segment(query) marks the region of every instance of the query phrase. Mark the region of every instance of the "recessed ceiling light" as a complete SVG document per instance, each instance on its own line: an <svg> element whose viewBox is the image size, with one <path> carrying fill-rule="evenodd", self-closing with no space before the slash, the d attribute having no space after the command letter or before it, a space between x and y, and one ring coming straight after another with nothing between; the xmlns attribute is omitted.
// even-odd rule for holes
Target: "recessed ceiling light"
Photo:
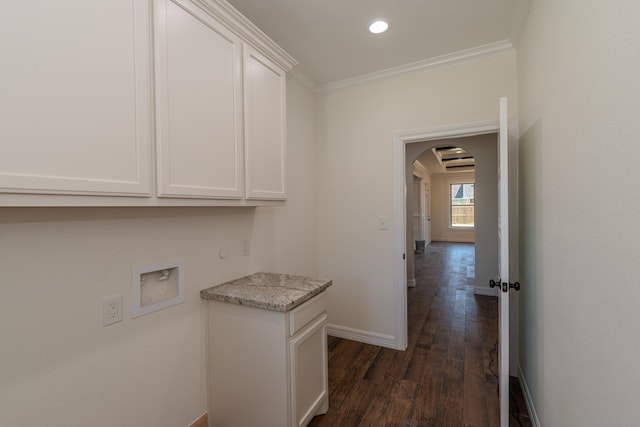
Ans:
<svg viewBox="0 0 640 427"><path fill-rule="evenodd" d="M374 20L369 26L369 31L374 34L379 34L384 32L388 29L389 25L386 21L382 20Z"/></svg>

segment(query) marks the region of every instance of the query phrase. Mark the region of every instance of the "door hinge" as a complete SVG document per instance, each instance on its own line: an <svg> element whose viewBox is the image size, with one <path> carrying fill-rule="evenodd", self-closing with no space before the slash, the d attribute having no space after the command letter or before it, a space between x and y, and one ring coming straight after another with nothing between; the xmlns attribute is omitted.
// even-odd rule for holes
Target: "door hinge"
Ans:
<svg viewBox="0 0 640 427"><path fill-rule="evenodd" d="M402 258L404 260L406 260L406 253L403 253Z"/></svg>

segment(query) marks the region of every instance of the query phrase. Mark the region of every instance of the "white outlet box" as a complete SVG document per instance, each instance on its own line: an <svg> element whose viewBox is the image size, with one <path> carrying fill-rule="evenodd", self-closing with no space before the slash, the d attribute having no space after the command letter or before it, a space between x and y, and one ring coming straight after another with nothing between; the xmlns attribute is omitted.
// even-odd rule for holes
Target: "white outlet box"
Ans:
<svg viewBox="0 0 640 427"><path fill-rule="evenodd" d="M184 271L184 259L178 259L151 265L135 266L132 269L132 319L141 316L185 302L184 301L185 290Z"/></svg>
<svg viewBox="0 0 640 427"><path fill-rule="evenodd" d="M123 320L123 311L122 309L123 299L122 295L112 297L103 299L103 326L107 326L121 321Z"/></svg>

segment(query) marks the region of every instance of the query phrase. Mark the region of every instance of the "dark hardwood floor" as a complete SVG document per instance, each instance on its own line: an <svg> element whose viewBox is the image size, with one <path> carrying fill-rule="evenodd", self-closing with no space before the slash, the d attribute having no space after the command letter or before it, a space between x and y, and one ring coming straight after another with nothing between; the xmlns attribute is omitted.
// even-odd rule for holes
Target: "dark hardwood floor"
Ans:
<svg viewBox="0 0 640 427"><path fill-rule="evenodd" d="M461 426L490 427L499 426L499 412L497 370L497 298L473 295L475 253L473 244L433 243L427 246L424 254L416 254L416 288L408 288L408 347L406 351L398 351L329 336L329 395L330 407L327 415L317 416L311 421L310 426L365 426L454 427ZM512 426L530 426L524 402L516 379L512 378Z"/></svg>

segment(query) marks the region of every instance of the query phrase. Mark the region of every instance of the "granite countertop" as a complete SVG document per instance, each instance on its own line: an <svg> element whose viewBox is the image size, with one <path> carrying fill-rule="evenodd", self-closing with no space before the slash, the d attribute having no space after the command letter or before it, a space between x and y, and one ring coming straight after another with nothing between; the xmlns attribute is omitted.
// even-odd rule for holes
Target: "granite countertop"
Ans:
<svg viewBox="0 0 640 427"><path fill-rule="evenodd" d="M332 280L314 279L310 277L260 272L202 290L200 294L202 299L214 300L281 312L286 312L291 310L332 286Z"/></svg>

